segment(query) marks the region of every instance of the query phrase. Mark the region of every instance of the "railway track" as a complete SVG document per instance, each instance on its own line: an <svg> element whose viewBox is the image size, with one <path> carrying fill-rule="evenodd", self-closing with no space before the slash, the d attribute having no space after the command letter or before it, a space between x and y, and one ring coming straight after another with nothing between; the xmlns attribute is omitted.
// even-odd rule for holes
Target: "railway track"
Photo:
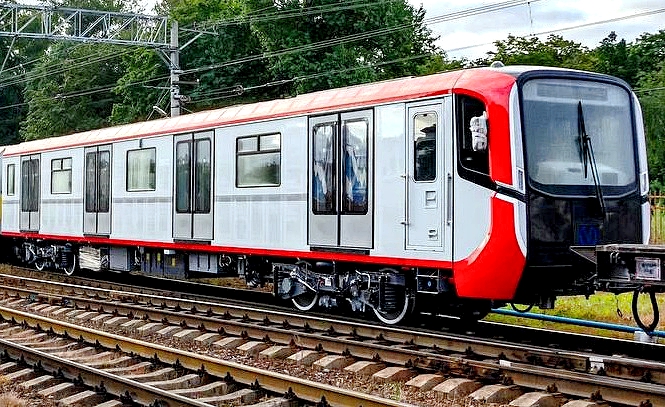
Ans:
<svg viewBox="0 0 665 407"><path fill-rule="evenodd" d="M9 373L10 379L27 378L25 386L47 386L43 393L66 398L62 405L78 404L83 405L114 405L113 400L105 401L101 399L111 396L121 403L137 403L142 405L195 406L226 405L240 402L253 405L266 394L283 394L287 396L264 400L260 405L271 406L289 406L297 403L327 400L334 405L388 406L402 404L369 395L240 364L98 330L0 306L0 315L6 321L0 327L0 345L5 349L5 358L15 360L3 365L5 371L20 365L29 367ZM59 378L69 380L55 385L52 381ZM52 374L36 375L46 371ZM231 391L239 384L241 389Z"/></svg>
<svg viewBox="0 0 665 407"><path fill-rule="evenodd" d="M46 290L37 279L21 279L22 283L7 284L11 276L3 276L6 307L0 308L0 315L9 320L12 309L20 306L31 313L20 314L31 326L42 325L41 318L50 317L121 332L135 338L169 339L177 346L193 342L200 352L210 352L216 357L237 351L270 360L289 359L324 370L337 370L349 375L368 376L367 387L377 382L386 383L384 390L394 383L400 383L413 399L462 398L517 405L561 405L587 402L592 406L602 399L617 405L643 406L665 404L665 365L660 362L525 345L460 335L421 332L333 320L210 302L109 290L105 288L84 287L50 283ZM334 405L333 396L325 398Z"/></svg>

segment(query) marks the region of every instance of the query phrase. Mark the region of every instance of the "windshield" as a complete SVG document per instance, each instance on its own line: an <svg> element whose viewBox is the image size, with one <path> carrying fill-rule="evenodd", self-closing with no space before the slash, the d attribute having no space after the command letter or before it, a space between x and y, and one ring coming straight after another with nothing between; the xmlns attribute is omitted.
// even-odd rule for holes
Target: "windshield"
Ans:
<svg viewBox="0 0 665 407"><path fill-rule="evenodd" d="M593 146L600 186L607 195L624 193L635 187L636 169L629 92L621 87L605 83L564 79L535 79L525 83L522 90L524 127L528 169L531 185L545 192L562 195L581 194L593 194L594 178L585 170L584 155L581 146L579 105L583 106L585 130Z"/></svg>

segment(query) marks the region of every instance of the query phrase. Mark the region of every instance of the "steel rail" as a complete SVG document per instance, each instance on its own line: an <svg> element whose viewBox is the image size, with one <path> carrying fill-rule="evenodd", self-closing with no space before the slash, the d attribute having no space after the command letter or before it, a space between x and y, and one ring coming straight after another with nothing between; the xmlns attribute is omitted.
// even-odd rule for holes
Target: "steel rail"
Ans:
<svg viewBox="0 0 665 407"><path fill-rule="evenodd" d="M289 343L293 335L293 330L298 328L333 333L337 336L345 336L370 339L379 338L383 341L395 344L406 344L412 347L437 348L442 351L464 354L471 350L473 354L489 358L507 357L511 360L527 362L537 360L548 366L558 366L565 365L580 371L586 371L591 364L588 354L537 347L458 335L418 332L401 328L374 325L365 323L349 322L279 311L271 311L252 307L231 305L187 299L168 298L155 295L139 294L153 303L144 303L164 310L154 310L192 327L200 326L201 315L188 317L181 313L169 314L166 309L181 309L211 315L225 315L231 318L260 321L264 324L259 328L264 331L268 329L267 325L282 325L287 320L290 328L281 330L272 327L271 340L281 343ZM163 317L152 314L138 304L134 305L125 303L130 297L129 293L97 288L77 287L82 290L80 294L73 292L63 294L66 300L87 309L95 301L103 307L104 299L76 297L86 291L95 291L110 299L105 303L110 307L129 310L135 315L145 315L154 321L161 321ZM256 324L242 323L229 319L224 321L211 318L206 321L206 328L215 332L221 327L232 334L241 334L244 329L251 336L253 330L259 329ZM388 358L384 359L395 363L408 362L401 357L397 359ZM4 290L22 290L17 287L0 286ZM308 338L304 335L298 335L304 341ZM65 287L69 285L48 282ZM41 280L29 279L42 284Z"/></svg>
<svg viewBox="0 0 665 407"><path fill-rule="evenodd" d="M235 381L248 385L258 383L261 388L272 392L285 394L292 391L298 398L316 403L325 398L326 402L333 406L358 406L369 407L390 406L401 407L409 405L392 400L357 392L261 369L190 352L141 341L56 320L0 306L0 314L4 319L27 324L28 326L51 330L59 334L81 339L86 342L98 344L105 347L154 359L170 364L179 364L185 368L193 370L202 370L211 375L222 378L230 375Z"/></svg>
<svg viewBox="0 0 665 407"><path fill-rule="evenodd" d="M325 342L327 347L332 342L336 342L338 350L345 346L345 352L356 353L368 357L373 353L385 358L403 362L407 359L417 366L439 370L443 370L462 375L472 375L483 378L506 381L532 389L546 390L554 385L561 393L583 397L589 397L594 394L599 394L606 400L627 405L638 406L647 399L656 405L665 405L665 386L585 373L566 371L503 360L493 361L476 361L459 356L441 355L431 351L400 349L392 345L383 345L379 343L361 343L345 338L328 337L325 333L314 334L300 333L287 329L284 338L296 336L296 342L307 347L313 347ZM260 337L268 330L273 329L273 333L282 328L270 327L235 321L222 321L208 317L200 316L183 317L182 314L172 313L183 318L194 318L200 322L203 319L215 323L233 323L236 328L234 333L243 332L247 335L249 330L256 329L255 336Z"/></svg>
<svg viewBox="0 0 665 407"><path fill-rule="evenodd" d="M259 310L253 308L221 305L213 303L160 297L151 295L147 298L162 301L161 308L173 308L185 302L194 304L190 310L197 313L214 314L225 313L227 317L241 319L241 321L187 314L166 309L145 309L142 305L121 303L134 295L95 288L91 291L105 294L117 300L111 302L92 298L64 297L68 303L87 309L93 309L95 303L99 312L106 311L105 306L155 321L178 323L185 326L258 339L268 338L275 343L288 344L293 343L304 348L315 349L325 342L325 349L333 353L343 353L365 359L379 359L385 362L433 370L443 368L459 372L460 361L465 361L467 357L458 357L455 362L437 360L442 353L491 358L501 358L511 361L554 367L563 367L583 372L602 369L608 375L623 378L650 377L651 381L660 384L665 384L665 364L611 357L602 357L586 352L564 351L457 335L431 334L389 327L332 320L273 311ZM74 295L83 295L88 288L76 287L82 291ZM4 287L10 290L28 292L15 287ZM376 338L381 338L373 344L367 341ZM279 328L288 320L288 327ZM31 281L41 284L41 279ZM59 282L60 287L70 287ZM154 307L154 303L144 305ZM427 352L427 348L437 350Z"/></svg>
<svg viewBox="0 0 665 407"><path fill-rule="evenodd" d="M663 400L662 386L658 384L640 383L636 381L584 373L576 379L575 373L552 369L553 382L542 376L546 368L530 366L536 361L549 366L563 366L585 372L594 366L602 366L607 362L608 372L626 376L625 371L640 369L651 374L652 379L660 380L665 370L663 363L645 362L642 366L638 360L627 361L621 369L622 358L606 357L580 352L559 351L462 336L413 332L397 328L337 321L328 319L262 310L247 307L225 306L208 302L187 300L192 306L191 311L202 313L225 313L229 316L241 319L253 319L255 323L192 315L164 310L147 310L140 305L112 302L110 306L128 309L159 322L167 314L191 327L199 327L215 331L222 327L227 334L244 335L256 338L264 338L267 331L270 340L280 343L289 343L291 338L298 345L308 348L315 348L323 342L333 352L349 354L364 358L373 358L378 354L381 360L392 363L407 364L427 369L445 370L461 374L472 373L480 377L510 377L515 384L543 390L553 383L564 393L584 397L600 391L605 399L629 405L638 405L645 400ZM478 362L463 356L469 348L476 355L513 360L501 360L499 364L490 362ZM151 300L163 300L162 307L172 307L184 303L182 299L163 298L158 296L147 296ZM73 298L64 297L73 304L110 304L103 300ZM127 293L109 293L110 297L120 300L131 298ZM306 326L320 333L297 332L293 329L302 329ZM283 318L288 319L290 327L279 328ZM607 380L623 380L611 385L603 385ZM437 352L444 349L454 355L442 355ZM439 351L418 350L422 347L432 348ZM365 337L364 343L352 338ZM380 338L373 343L366 342L373 338ZM509 371L506 366L511 366L515 370Z"/></svg>
<svg viewBox="0 0 665 407"><path fill-rule="evenodd" d="M143 405L160 405L165 402L170 407L180 406L195 407L212 407L209 404L185 397L145 384L94 368L25 346L0 338L0 348L3 348L11 359L25 361L29 366L36 367L55 374L60 374L66 379L121 397L129 395L133 401Z"/></svg>

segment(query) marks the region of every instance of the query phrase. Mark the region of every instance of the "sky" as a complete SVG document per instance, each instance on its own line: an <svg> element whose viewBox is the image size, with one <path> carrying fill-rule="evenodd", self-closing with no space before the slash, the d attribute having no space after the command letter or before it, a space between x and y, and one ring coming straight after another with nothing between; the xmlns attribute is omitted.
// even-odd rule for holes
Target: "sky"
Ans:
<svg viewBox="0 0 665 407"><path fill-rule="evenodd" d="M483 1L448 0L408 0L416 9L422 5L426 12L426 20L480 7L489 6L496 7L514 5L499 10L427 25L435 35L441 36L436 44L447 52L449 57L473 59L486 56L486 52L493 50L492 43L497 40L505 40L509 34L516 36L524 36L555 30L568 29L554 33L593 49L613 30L619 38L631 42L644 33L656 33L665 27L665 2L660 0L534 0L521 2L501 0ZM598 24L594 23L618 18L622 20ZM541 40L545 40L548 34L538 35ZM592 24L585 27L571 28L586 24ZM648 14L643 16L634 16L641 13Z"/></svg>

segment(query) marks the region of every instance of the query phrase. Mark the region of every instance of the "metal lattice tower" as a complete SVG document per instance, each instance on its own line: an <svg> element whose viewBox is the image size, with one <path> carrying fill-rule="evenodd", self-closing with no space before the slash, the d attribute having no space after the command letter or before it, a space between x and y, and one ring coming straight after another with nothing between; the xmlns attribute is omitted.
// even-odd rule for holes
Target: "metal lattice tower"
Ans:
<svg viewBox="0 0 665 407"><path fill-rule="evenodd" d="M103 43L130 46L142 46L156 49L165 59L171 72L171 116L177 116L180 112L180 100L183 97L179 94L178 75L180 71L177 22L168 22L167 17L69 8L56 8L45 6L25 5L9 3L0 3L0 37L27 38Z"/></svg>

